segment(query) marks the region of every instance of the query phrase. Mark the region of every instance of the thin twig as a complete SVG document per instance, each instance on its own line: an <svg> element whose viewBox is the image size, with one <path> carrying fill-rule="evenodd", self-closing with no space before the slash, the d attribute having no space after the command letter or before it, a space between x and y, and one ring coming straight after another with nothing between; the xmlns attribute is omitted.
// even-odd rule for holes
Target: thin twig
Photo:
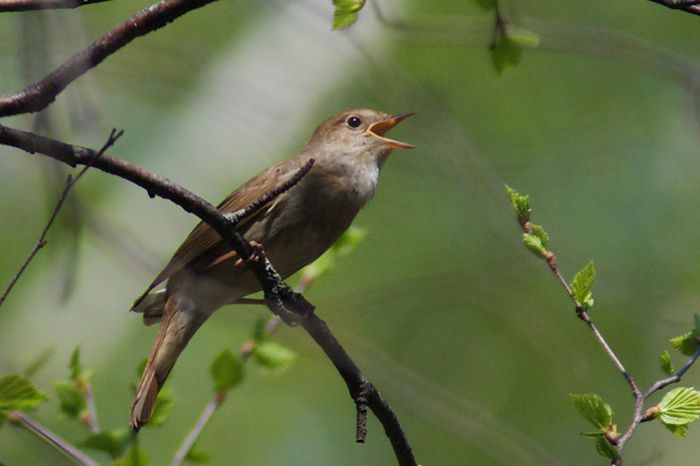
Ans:
<svg viewBox="0 0 700 466"><path fill-rule="evenodd" d="M80 7L104 2L110 0L0 0L0 12L13 12L39 10L64 9L72 9Z"/></svg>
<svg viewBox="0 0 700 466"><path fill-rule="evenodd" d="M267 204L282 194L288 191L298 183L308 173L315 163L315 159L311 158L295 173L293 177L262 196L247 206L234 212L225 214L233 226L237 225L243 220L251 216L256 213Z"/></svg>
<svg viewBox="0 0 700 466"><path fill-rule="evenodd" d="M101 431L97 414L96 404L94 398L94 391L91 385L87 382L83 382L83 386L81 388L86 399L88 411L84 421L83 421L88 428L93 434L97 434Z"/></svg>
<svg viewBox="0 0 700 466"><path fill-rule="evenodd" d="M215 230L224 241L248 264L250 271L254 273L263 290L268 309L288 320L291 314L321 347L345 381L353 400L356 400L360 389L367 379L337 340L324 321L314 314L314 306L287 285L263 253L256 252L256 260L250 260L255 251L246 239L232 225L230 219L207 201L177 184L117 158L106 155L96 158L96 151L83 147L70 145L31 133L10 128L0 125L0 143L18 148L31 153L40 153L72 166L91 164L96 168L129 181L143 188L152 196L159 196L169 200L198 217ZM369 384L367 391L367 404L382 424L394 450L399 466L416 466L417 464L410 445L396 415L375 387Z"/></svg>
<svg viewBox="0 0 700 466"><path fill-rule="evenodd" d="M47 244L46 236L65 201L69 192L90 167L91 163L84 166L75 177L68 175L64 187L54 208L48 220L37 241L26 258L5 289L0 297L0 306L2 305L11 291L22 275L29 264L40 250ZM124 134L123 130L118 132L113 128L108 139L102 147L96 154L95 158L101 157L106 151L110 147Z"/></svg>
<svg viewBox="0 0 700 466"><path fill-rule="evenodd" d="M145 8L103 35L89 46L81 51L74 54L65 62L42 79L18 91L0 97L0 116L5 116L39 111L48 106L69 84L89 70L97 66L106 58L136 38L147 34L164 26L190 11L206 5L216 0L164 0Z"/></svg>
<svg viewBox="0 0 700 466"><path fill-rule="evenodd" d="M99 464L60 437L36 421L20 411L13 411L8 414L8 419L10 423L21 426L56 448L59 451L76 462L85 466L97 466Z"/></svg>
<svg viewBox="0 0 700 466"><path fill-rule="evenodd" d="M217 391L212 398L203 411L194 427L189 433L174 456L171 466L180 466L184 461L214 413L220 405L225 397L225 392L221 392Z"/></svg>

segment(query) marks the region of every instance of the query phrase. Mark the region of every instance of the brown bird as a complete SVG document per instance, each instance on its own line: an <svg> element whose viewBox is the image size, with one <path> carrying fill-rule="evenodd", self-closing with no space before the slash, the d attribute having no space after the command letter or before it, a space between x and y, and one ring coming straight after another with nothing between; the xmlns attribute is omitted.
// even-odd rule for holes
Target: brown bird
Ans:
<svg viewBox="0 0 700 466"><path fill-rule="evenodd" d="M317 258L332 245L349 226L360 209L372 198L377 185L380 169L393 149L406 149L414 146L384 137L386 132L412 113L394 115L367 109L356 109L342 112L329 118L316 128L311 138L298 155L266 169L229 195L218 207L223 212L234 212L247 206L290 179L311 159L316 160L310 171L291 189L239 224L238 228L247 240L262 244L267 256L282 277L288 277ZM147 423L152 413L157 395L178 357L196 331L215 310L260 290L260 286L253 274L241 267L236 254L206 223L200 223L188 236L167 265L134 304L132 311L142 313L145 325L162 322L131 408L130 427L136 431ZM157 286L167 280L167 286L163 290L153 291Z"/></svg>

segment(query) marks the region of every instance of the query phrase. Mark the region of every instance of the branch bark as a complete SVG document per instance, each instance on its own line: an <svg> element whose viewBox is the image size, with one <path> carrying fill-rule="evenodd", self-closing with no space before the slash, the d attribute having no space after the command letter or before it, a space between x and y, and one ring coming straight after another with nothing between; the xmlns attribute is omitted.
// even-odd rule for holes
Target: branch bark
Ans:
<svg viewBox="0 0 700 466"><path fill-rule="evenodd" d="M31 133L0 125L0 143L18 148L30 153L39 153L72 166L87 165L129 181L145 189L151 197L158 196L169 200L208 223L236 252L246 262L261 284L267 305L274 313L291 322L298 322L321 347L343 378L354 401L359 406L358 397L365 397L367 405L381 422L391 443L400 466L418 466L412 450L395 413L377 390L367 379L331 332L326 323L313 313L314 307L302 295L295 292L285 283L264 254L256 253L249 243L235 228L236 218L222 213L204 199L165 178L154 174L118 158L105 155L99 157L97 152L89 148L71 145Z"/></svg>
<svg viewBox="0 0 700 466"><path fill-rule="evenodd" d="M0 0L0 12L14 12L39 10L62 9L72 9L88 5L105 2L110 0Z"/></svg>
<svg viewBox="0 0 700 466"><path fill-rule="evenodd" d="M211 3L216 0L164 0L140 11L102 36L85 49L72 55L69 59L42 79L16 92L0 96L0 116L6 116L40 111L45 108L72 82L90 69L95 67L111 54L123 47L136 38L145 35L166 25L188 12Z"/></svg>

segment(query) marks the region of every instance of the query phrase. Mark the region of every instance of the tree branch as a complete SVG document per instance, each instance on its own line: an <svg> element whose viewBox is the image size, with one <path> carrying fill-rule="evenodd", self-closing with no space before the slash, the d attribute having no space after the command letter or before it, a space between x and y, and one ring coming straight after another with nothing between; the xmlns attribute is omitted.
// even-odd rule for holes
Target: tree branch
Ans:
<svg viewBox="0 0 700 466"><path fill-rule="evenodd" d="M285 283L264 254L254 251L250 244L235 228L235 224L229 216L222 213L201 197L170 181L120 159L106 155L98 157L96 151L80 146L74 146L44 137L0 125L0 144L10 145L30 153L40 153L72 166L81 165L90 165L98 169L124 179L144 188L151 197L158 196L169 200L198 217L212 227L247 264L258 280L264 292L266 302L270 310L291 322L299 322L303 327L321 347L345 381L351 396L356 401L361 394L366 394L367 404L381 422L391 443L400 466L417 466L416 461L409 443L394 412L376 389L366 378L331 332L324 321L313 313L314 307Z"/></svg>
<svg viewBox="0 0 700 466"><path fill-rule="evenodd" d="M0 0L0 12L13 12L39 10L62 9L71 9L103 2L110 0Z"/></svg>
<svg viewBox="0 0 700 466"><path fill-rule="evenodd" d="M44 440L71 459L79 464L86 466L98 466L98 463L77 449L72 445L39 423L20 411L12 411L8 416L8 422L25 428L30 432Z"/></svg>
<svg viewBox="0 0 700 466"><path fill-rule="evenodd" d="M700 15L700 0L649 0L652 2L666 7L671 9L683 11L695 15Z"/></svg>
<svg viewBox="0 0 700 466"><path fill-rule="evenodd" d="M110 55L138 37L142 36L162 27L188 12L206 5L216 0L164 0L140 11L102 36L85 49L72 55L69 59L42 79L16 92L0 96L0 116L5 116L39 111L46 107L73 81L90 69L96 66Z"/></svg>
<svg viewBox="0 0 700 466"><path fill-rule="evenodd" d="M8 285L5 289L0 297L0 306L2 305L13 288L29 264L40 250L45 246L47 242L45 238L49 230L57 216L59 211L63 205L70 191L84 174L90 168L91 164L86 164L76 176L68 175L63 189L46 225L41 233L39 238L23 263L13 277ZM108 139L103 146L97 153L95 158L101 157L107 149L113 145L123 134L123 131L117 132L114 128Z"/></svg>

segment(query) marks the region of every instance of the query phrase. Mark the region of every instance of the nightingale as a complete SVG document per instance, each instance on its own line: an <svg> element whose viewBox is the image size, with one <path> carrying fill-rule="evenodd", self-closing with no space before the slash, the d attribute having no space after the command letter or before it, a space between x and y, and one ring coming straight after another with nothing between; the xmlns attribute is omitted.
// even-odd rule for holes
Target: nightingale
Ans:
<svg viewBox="0 0 700 466"><path fill-rule="evenodd" d="M313 261L329 248L349 226L361 208L374 196L381 168L393 149L410 149L414 146L385 137L386 132L412 113L394 115L367 109L353 109L336 114L321 123L298 155L268 168L244 184L223 200L218 209L223 212L234 212L245 207L292 178L311 158L315 161L311 169L297 184L251 216L243 220L236 226L248 241L259 243L270 261L282 277L286 278ZM157 395L180 354L194 334L214 311L261 289L252 272L245 270L236 254L211 227L202 222L194 228L162 271L135 302L132 311L142 313L145 325L161 323L132 405L129 424L135 432L146 423L152 414ZM155 291L156 287L167 281L165 288Z"/></svg>

